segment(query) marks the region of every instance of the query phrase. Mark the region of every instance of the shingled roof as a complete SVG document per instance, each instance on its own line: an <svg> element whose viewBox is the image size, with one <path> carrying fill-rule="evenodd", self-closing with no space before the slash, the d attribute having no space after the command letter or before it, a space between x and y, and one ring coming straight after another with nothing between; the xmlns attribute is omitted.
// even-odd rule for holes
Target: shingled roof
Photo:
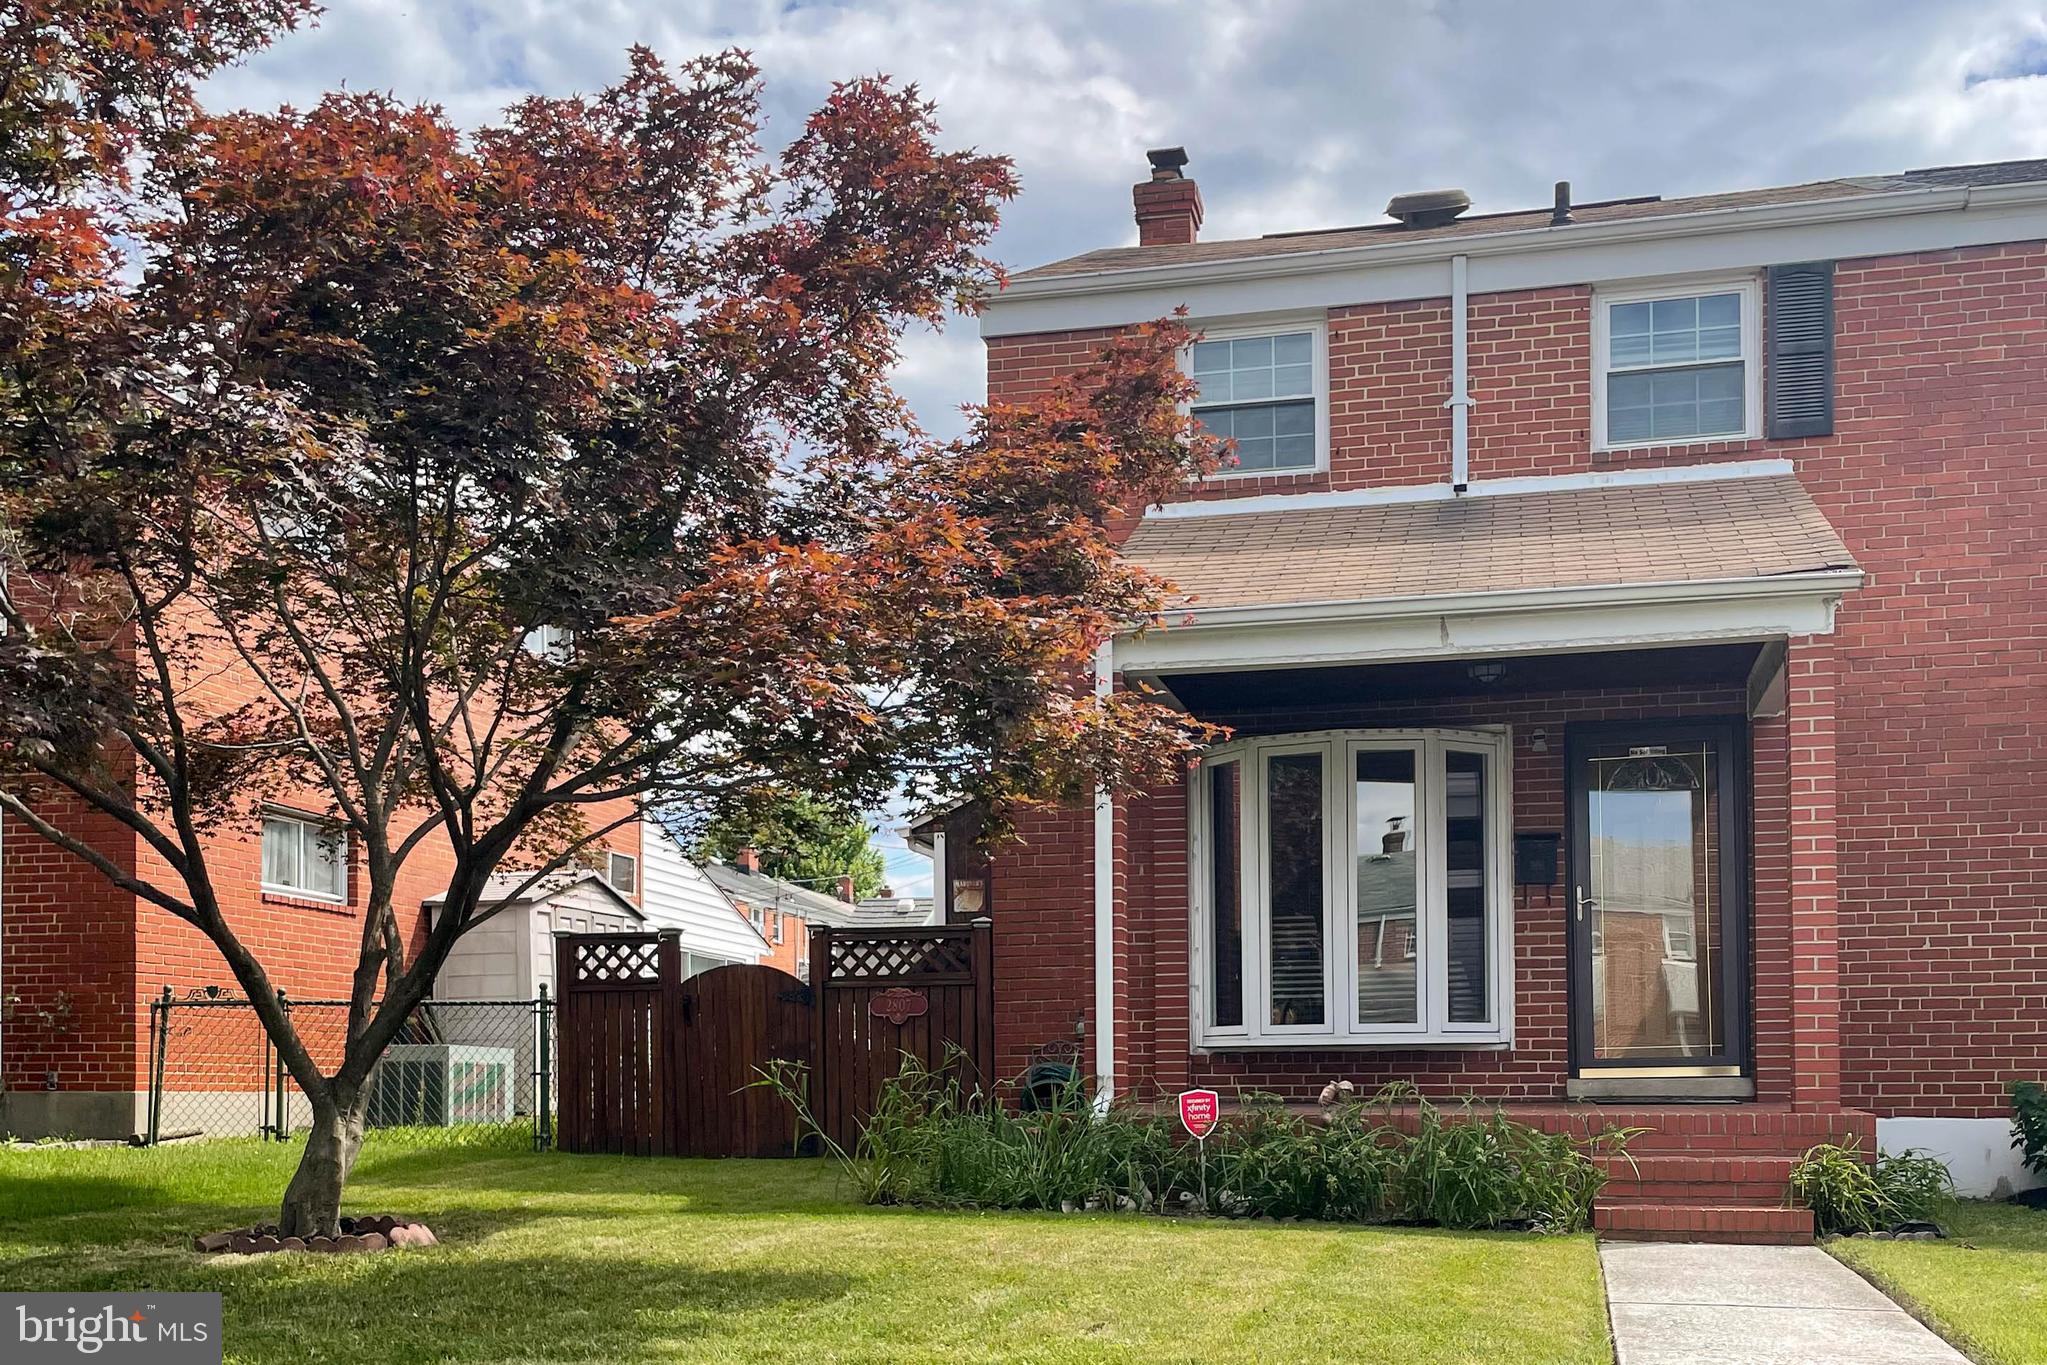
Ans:
<svg viewBox="0 0 2047 1365"><path fill-rule="evenodd" d="M1635 486L1146 519L1123 546L1124 556L1177 586L1176 608L1202 609L1357 602L1428 596L1695 580L1756 578L1855 567L1852 556L1794 475Z"/></svg>
<svg viewBox="0 0 2047 1365"><path fill-rule="evenodd" d="M1565 233L1586 225L1738 208L1873 195L1906 190L2013 184L2047 180L2047 158L1922 169L1893 174L1830 179L1789 186L1667 199L1651 196L1572 205L1572 223L1552 227L1550 207L1500 213L1470 214L1438 227L1411 228L1396 222L1270 235L1258 238L1095 250L1017 273L1012 279L1022 281L1169 265L1305 254L1410 241L1519 231Z"/></svg>

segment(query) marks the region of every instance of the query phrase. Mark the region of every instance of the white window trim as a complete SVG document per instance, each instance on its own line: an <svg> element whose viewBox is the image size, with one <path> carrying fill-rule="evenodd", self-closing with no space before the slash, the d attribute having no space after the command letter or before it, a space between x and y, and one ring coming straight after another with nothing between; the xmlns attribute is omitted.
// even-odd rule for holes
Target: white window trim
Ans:
<svg viewBox="0 0 2047 1365"><path fill-rule="evenodd" d="M1189 963L1190 1041L1194 1051L1400 1047L1479 1047L1511 1044L1513 1033L1512 743L1506 726L1478 729L1338 730L1257 737L1211 748L1188 787L1190 942ZM1358 927L1348 883L1357 852L1351 775L1359 750L1396 747L1417 748L1417 839L1421 904L1416 923L1418 1024L1360 1024L1356 1022ZM1324 872L1325 1023L1312 1026L1271 1026L1266 967L1265 763L1272 755L1315 751L1325 755ZM1488 1021L1481 1023L1449 1022L1449 990L1445 755L1458 749L1487 755ZM1243 918L1243 1024L1225 1028L1210 1023L1207 981L1213 954L1207 815L1212 764L1239 761L1240 820L1239 895Z"/></svg>
<svg viewBox="0 0 2047 1365"><path fill-rule="evenodd" d="M1221 469L1207 476L1207 481L1300 477L1329 471L1330 465L1330 395L1328 330L1326 312L1285 317L1244 320L1220 320L1190 324L1199 334L1200 341L1219 341L1268 336L1305 331L1310 334L1312 350L1311 366L1312 394L1315 405L1315 462L1309 466L1259 470ZM1178 360L1183 373L1192 378L1192 348L1183 349ZM1194 415L1193 403L1181 406L1182 415Z"/></svg>
<svg viewBox="0 0 2047 1365"><path fill-rule="evenodd" d="M1761 438L1762 372L1760 345L1761 323L1761 283L1755 275L1681 280L1653 287L1597 288L1593 292L1592 345L1592 448L1596 451L1636 450L1753 441ZM1727 292L1740 294L1742 311L1740 359L1744 367L1743 385L1744 425L1741 432L1632 442L1610 442L1607 437L1607 391L1610 366L1609 341L1609 309L1618 304Z"/></svg>
<svg viewBox="0 0 2047 1365"><path fill-rule="evenodd" d="M639 859L634 855L607 850L607 862L605 872L605 879L612 889L628 896L635 896L639 894ZM628 890L618 887L617 866L621 860L632 867L632 888Z"/></svg>
<svg viewBox="0 0 2047 1365"><path fill-rule="evenodd" d="M342 890L340 894L271 882L258 873L260 890L266 894L338 905L350 904L349 889L352 869L349 833L345 827L330 819L283 807L265 807L260 810L258 851L259 869L262 861L262 827L275 819L326 833L338 833L340 840L339 866L341 873Z"/></svg>

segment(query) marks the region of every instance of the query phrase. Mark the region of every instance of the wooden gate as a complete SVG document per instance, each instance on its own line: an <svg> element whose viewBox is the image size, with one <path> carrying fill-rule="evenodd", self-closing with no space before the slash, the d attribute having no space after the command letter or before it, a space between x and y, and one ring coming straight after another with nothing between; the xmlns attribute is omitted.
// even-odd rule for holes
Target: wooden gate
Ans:
<svg viewBox="0 0 2047 1365"><path fill-rule="evenodd" d="M682 1156L793 1156L799 1134L797 1117L786 1100L769 1088L756 1085L772 1061L811 1063L814 1012L811 990L798 979L772 966L729 964L681 982L677 1062L677 1149Z"/></svg>
<svg viewBox="0 0 2047 1365"><path fill-rule="evenodd" d="M754 1083L774 1060L806 1064L812 1112L832 1139L851 1147L884 1081L898 1070L905 1052L936 1068L956 1052L982 1084L993 1078L992 929L984 919L973 926L884 933L819 930L812 935L810 985L769 966L726 966L683 980L678 933L565 935L557 937L559 1052L558 1143L564 1151L706 1156L788 1156L798 1135L794 1113L781 1097Z"/></svg>

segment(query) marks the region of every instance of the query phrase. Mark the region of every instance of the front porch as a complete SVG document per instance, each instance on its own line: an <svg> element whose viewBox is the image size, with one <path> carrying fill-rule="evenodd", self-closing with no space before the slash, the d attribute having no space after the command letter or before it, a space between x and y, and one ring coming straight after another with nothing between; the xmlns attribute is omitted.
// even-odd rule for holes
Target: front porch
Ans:
<svg viewBox="0 0 2047 1365"><path fill-rule="evenodd" d="M1835 609L1862 574L1785 464L1759 462L1594 476L1578 487L1376 490L1173 506L1145 517L1123 552L1182 591L1185 613L1115 640L1098 661L1098 687L1149 688L1228 733L1182 781L1027 825L1027 852L999 857L991 873L1001 994L998 1052L1021 1063L1033 1048L1082 1033L1103 1089L1142 1098L1196 1086L1310 1102L1330 1080L1411 1082L1430 1098L1527 1105L1564 1123L1588 1100L1655 1120L1656 1175L1616 1182L1603 1225L1616 1233L1802 1235L1756 1199L1812 1141L1868 1128L1842 1109L1835 881ZM1725 1169L1737 1152L1767 1166Z"/></svg>

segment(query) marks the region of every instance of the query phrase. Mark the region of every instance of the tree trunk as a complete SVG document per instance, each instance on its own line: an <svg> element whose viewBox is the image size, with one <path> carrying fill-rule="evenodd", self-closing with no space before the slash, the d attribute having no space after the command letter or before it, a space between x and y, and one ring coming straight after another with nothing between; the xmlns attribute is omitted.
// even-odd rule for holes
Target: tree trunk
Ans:
<svg viewBox="0 0 2047 1365"><path fill-rule="evenodd" d="M279 1217L280 1236L338 1236L341 1199L347 1179L360 1148L364 1127L363 1102L357 1097L344 1103L315 1104L312 1123L306 1131L306 1149L285 1193Z"/></svg>

